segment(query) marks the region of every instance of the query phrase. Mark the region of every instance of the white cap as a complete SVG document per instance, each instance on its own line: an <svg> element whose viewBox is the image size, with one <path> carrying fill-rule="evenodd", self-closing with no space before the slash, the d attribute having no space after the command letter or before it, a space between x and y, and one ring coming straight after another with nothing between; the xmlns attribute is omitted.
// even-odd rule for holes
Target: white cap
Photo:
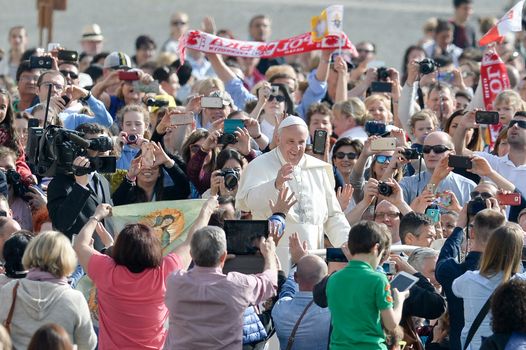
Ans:
<svg viewBox="0 0 526 350"><path fill-rule="evenodd" d="M303 126L308 129L308 127L304 120L301 118L297 116L289 115L281 122L278 128L278 130L281 130L283 128L295 125L298 125Z"/></svg>

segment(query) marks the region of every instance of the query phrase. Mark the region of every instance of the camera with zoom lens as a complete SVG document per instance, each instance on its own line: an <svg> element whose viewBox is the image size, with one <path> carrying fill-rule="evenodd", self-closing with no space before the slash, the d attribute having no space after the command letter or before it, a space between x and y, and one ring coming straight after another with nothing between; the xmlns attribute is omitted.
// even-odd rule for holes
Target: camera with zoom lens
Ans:
<svg viewBox="0 0 526 350"><path fill-rule="evenodd" d="M27 193L30 192L28 186L24 184L21 180L21 176L17 171L13 169L8 169L5 173L7 184L11 186L16 197L17 196L27 201L31 198L28 198Z"/></svg>
<svg viewBox="0 0 526 350"><path fill-rule="evenodd" d="M426 58L419 62L419 69L420 73L425 75L433 72L438 68L438 64L433 59L429 58Z"/></svg>
<svg viewBox="0 0 526 350"><path fill-rule="evenodd" d="M169 101L165 100L158 100L154 98L150 97L148 98L147 98L145 102L146 106L153 107L165 107L169 105Z"/></svg>
<svg viewBox="0 0 526 350"><path fill-rule="evenodd" d="M405 148L405 149L400 152L400 153L406 160L410 160L419 159L422 154L416 149L410 148Z"/></svg>
<svg viewBox="0 0 526 350"><path fill-rule="evenodd" d="M478 196L468 202L467 211L467 212L469 216L473 216L480 212L481 211L487 208L485 200L480 196Z"/></svg>
<svg viewBox="0 0 526 350"><path fill-rule="evenodd" d="M235 134L231 133L223 133L218 139L218 143L223 145L225 146L229 144L236 144L238 141L237 137Z"/></svg>
<svg viewBox="0 0 526 350"><path fill-rule="evenodd" d="M238 184L240 175L238 171L234 169L228 168L221 171L220 176L224 177L224 179L225 187L229 190L233 190Z"/></svg>
<svg viewBox="0 0 526 350"><path fill-rule="evenodd" d="M108 173L115 172L116 158L114 157L88 157L88 152L89 149L97 152L105 152L113 150L114 147L112 138L104 136L89 140L84 138L84 133L66 129L57 126L51 125L45 129L39 128L33 128L29 134L28 145L28 163L34 166L38 175L51 177L60 174L65 174L70 175L74 174L79 176L88 174L94 171L98 171L102 173ZM89 158L90 162L90 168L78 168L73 165L73 161L80 156L84 156Z"/></svg>
<svg viewBox="0 0 526 350"><path fill-rule="evenodd" d="M386 133L387 127L385 123L379 121L373 120L366 122L364 128L365 131L369 136L376 135L382 136Z"/></svg>
<svg viewBox="0 0 526 350"><path fill-rule="evenodd" d="M390 196L393 192L393 187L386 183L381 181L381 182L378 183L378 193L383 196L386 197Z"/></svg>

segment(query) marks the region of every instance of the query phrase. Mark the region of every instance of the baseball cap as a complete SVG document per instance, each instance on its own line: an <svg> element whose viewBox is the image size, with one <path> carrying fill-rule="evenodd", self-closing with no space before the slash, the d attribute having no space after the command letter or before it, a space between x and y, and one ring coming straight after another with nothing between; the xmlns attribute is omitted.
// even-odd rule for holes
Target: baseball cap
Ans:
<svg viewBox="0 0 526 350"><path fill-rule="evenodd" d="M105 58L103 67L105 68L116 69L130 69L131 67L131 61L130 57L126 54L122 52L118 52L116 51L111 53Z"/></svg>
<svg viewBox="0 0 526 350"><path fill-rule="evenodd" d="M103 41L104 39L100 26L97 24L88 24L83 28L81 41Z"/></svg>

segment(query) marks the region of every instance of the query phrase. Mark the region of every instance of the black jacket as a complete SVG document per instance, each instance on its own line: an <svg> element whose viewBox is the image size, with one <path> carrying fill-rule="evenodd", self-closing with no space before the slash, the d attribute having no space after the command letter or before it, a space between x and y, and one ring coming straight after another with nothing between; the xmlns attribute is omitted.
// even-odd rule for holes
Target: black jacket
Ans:
<svg viewBox="0 0 526 350"><path fill-rule="evenodd" d="M71 239L73 234L78 234L81 229L94 213L97 206L102 203L113 205L110 194L109 183L101 174L94 173L93 177L96 177L102 190L101 196L102 200L94 193L87 189L77 184L73 176L60 174L55 176L49 184L47 192L48 203L47 206L53 227L64 234ZM97 235L94 235L94 246L98 251L104 247ZM105 227L112 233L112 228L108 222L104 222Z"/></svg>

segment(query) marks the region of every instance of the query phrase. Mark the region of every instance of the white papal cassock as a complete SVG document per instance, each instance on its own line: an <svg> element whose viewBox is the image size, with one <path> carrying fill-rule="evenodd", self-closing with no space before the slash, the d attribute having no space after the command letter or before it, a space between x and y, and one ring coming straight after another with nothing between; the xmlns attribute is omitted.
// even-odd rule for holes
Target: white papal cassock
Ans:
<svg viewBox="0 0 526 350"><path fill-rule="evenodd" d="M320 249L324 247L324 233L326 233L333 246L338 247L347 240L350 226L338 203L334 189L334 178L331 165L316 158L305 154L298 165L294 167L293 179L285 183L294 193L298 201L291 209L287 215L285 233L278 245L277 252L284 270L288 270L289 265L288 252L288 238L291 233L297 232L302 241L307 241L309 249ZM272 213L268 203L271 198L275 202L279 192L275 187L275 179L281 167L287 163L277 147L275 149L254 159L243 172L236 196L236 208L251 212L255 220L266 220Z"/></svg>

